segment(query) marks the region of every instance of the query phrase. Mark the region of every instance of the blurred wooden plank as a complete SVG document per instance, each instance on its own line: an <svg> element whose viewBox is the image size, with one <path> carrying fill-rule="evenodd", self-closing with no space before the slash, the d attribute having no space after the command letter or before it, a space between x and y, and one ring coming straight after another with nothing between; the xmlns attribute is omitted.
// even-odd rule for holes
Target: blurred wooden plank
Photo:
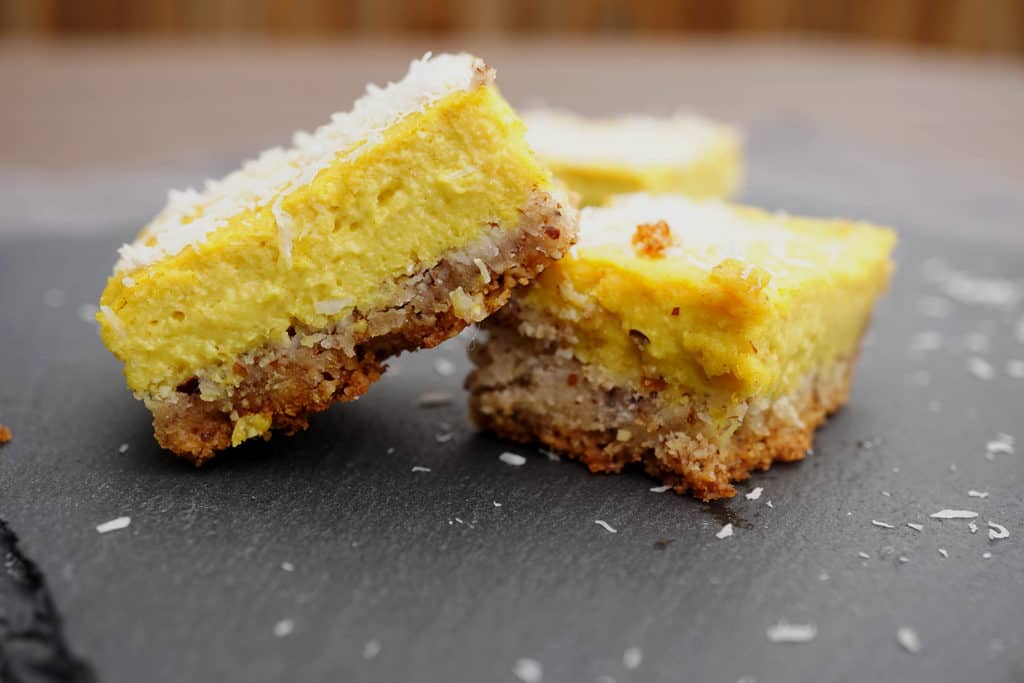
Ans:
<svg viewBox="0 0 1024 683"><path fill-rule="evenodd" d="M599 114L627 111L662 113L688 106L740 124L782 119L844 132L877 145L908 149L938 161L1024 180L1024 67L1017 61L954 58L820 42L752 43L664 39L584 41L565 38L534 40L462 37L450 39L412 38L398 42L347 40L330 43L302 41L266 43L219 41L45 44L0 43L0 89L20 104L0 109L0 165L58 168L121 167L240 157L288 140L292 130L319 125L330 112L348 107L367 81L382 82L398 77L411 59L428 50L467 49L481 53L499 72L502 89L514 104L544 103ZM272 84L273 100L268 103L268 84Z"/></svg>
<svg viewBox="0 0 1024 683"><path fill-rule="evenodd" d="M855 2L826 2L819 0L566 0L559 2L543 0L144 0L0 0L0 33L11 35L226 35L327 36L342 34L438 34L469 33L618 34L649 33L655 34L830 35L881 42L939 46L957 50L1024 54L1024 0L859 0Z"/></svg>

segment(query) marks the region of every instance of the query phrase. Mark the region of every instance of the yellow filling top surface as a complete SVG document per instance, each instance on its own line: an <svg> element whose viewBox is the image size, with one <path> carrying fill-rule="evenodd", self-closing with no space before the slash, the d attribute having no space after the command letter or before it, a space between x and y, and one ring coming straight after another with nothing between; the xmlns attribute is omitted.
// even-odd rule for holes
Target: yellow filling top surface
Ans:
<svg viewBox="0 0 1024 683"><path fill-rule="evenodd" d="M584 362L594 363L634 382L650 380L670 393L706 392L723 406L760 395L771 399L787 393L814 367L853 355L877 297L885 290L891 269L890 253L896 237L892 231L860 223L785 217L714 202L698 203L678 197L633 195L621 198L607 208L582 211L579 242L573 253L548 269L523 297L524 304L561 320L575 340L571 349ZM671 233L672 245L655 256L642 254L630 243L638 225L665 221Z"/></svg>
<svg viewBox="0 0 1024 683"><path fill-rule="evenodd" d="M234 383L232 361L241 354L286 339L288 327L296 323L319 329L353 311L389 305L395 294L394 280L435 265L445 254L480 239L493 225L514 228L533 188L550 186L550 175L533 158L525 142L522 123L493 86L483 85L443 96L426 109L407 114L354 157L343 150L311 182L281 197L277 207L289 216L287 257L282 248L280 222L271 203L240 211L198 243L148 265L111 276L101 299L101 334L106 345L124 362L128 385L132 390L166 392L202 369L210 369L217 381Z"/></svg>
<svg viewBox="0 0 1024 683"><path fill-rule="evenodd" d="M695 116L656 117L628 116L603 119L590 119L562 112L535 111L524 114L529 142L537 154L570 189L579 194L583 206L602 206L614 195L639 192L683 194L695 198L730 198L742 182L742 143L739 135L732 128Z"/></svg>

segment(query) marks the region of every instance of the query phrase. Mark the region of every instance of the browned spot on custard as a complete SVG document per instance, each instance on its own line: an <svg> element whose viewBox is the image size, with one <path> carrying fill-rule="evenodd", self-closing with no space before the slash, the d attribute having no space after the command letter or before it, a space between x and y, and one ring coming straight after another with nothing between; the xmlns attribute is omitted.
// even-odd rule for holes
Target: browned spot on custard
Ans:
<svg viewBox="0 0 1024 683"><path fill-rule="evenodd" d="M651 258L660 258L664 256L664 252L672 243L672 236L669 226L663 219L653 224L644 223L637 226L632 238L632 244L637 254Z"/></svg>

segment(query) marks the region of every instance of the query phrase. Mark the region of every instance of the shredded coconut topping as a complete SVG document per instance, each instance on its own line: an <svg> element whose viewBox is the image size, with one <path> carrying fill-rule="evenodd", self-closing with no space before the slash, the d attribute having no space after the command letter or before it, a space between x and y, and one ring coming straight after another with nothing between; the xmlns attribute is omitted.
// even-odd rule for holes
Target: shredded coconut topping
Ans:
<svg viewBox="0 0 1024 683"><path fill-rule="evenodd" d="M384 130L411 113L422 110L449 93L468 90L489 77L484 62L468 54L444 54L433 58L429 53L421 59L413 61L405 78L382 88L371 84L350 112L333 114L331 121L311 133L299 132L294 135L291 148L274 148L243 164L242 168L219 180L208 180L202 190L170 191L165 207L142 232L135 242L122 247L115 273L126 272L149 265L204 241L210 233L225 225L230 218L242 212L270 205L278 227L278 246L284 262L289 265L296 233L294 220L281 205L281 200L290 193L312 182L320 171L338 158L352 159L381 140Z"/></svg>
<svg viewBox="0 0 1024 683"><path fill-rule="evenodd" d="M734 533L733 525L730 523L726 523L716 534L716 538L720 539L724 539L732 536Z"/></svg>
<svg viewBox="0 0 1024 683"><path fill-rule="evenodd" d="M638 225L663 223L671 227L672 243L658 252L661 257L683 259L691 266L709 272L721 269L724 276L742 278L752 289L773 288L775 277L789 274L828 271L843 253L845 246L839 242L827 250L822 245L820 257L813 263L801 257L800 249L806 245L806 238L783 227L784 214L777 214L777 220L753 220L720 201L696 201L673 195L637 194L618 195L608 206L583 208L580 215L579 241L571 253L577 257L588 249L611 246L633 251L632 240ZM852 232L849 239L856 239Z"/></svg>
<svg viewBox="0 0 1024 683"><path fill-rule="evenodd" d="M603 520L597 519L599 520L595 520L595 524L599 525L609 533L617 533L617 530L613 527L607 522Z"/></svg>

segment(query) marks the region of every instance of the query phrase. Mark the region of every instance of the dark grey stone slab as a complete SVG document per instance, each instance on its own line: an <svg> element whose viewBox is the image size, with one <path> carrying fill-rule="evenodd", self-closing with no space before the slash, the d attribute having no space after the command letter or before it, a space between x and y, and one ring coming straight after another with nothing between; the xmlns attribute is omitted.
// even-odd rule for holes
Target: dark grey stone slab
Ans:
<svg viewBox="0 0 1024 683"><path fill-rule="evenodd" d="M797 212L856 215L900 226L899 271L865 349L850 404L819 433L814 457L758 476L742 488L764 487L762 498L709 505L669 494L654 494L643 475L595 476L571 462L550 462L534 448L511 446L470 428L461 391L465 339L397 361L393 371L363 399L317 417L308 433L244 446L197 471L156 448L146 411L124 389L119 366L101 346L93 325L76 317L76 306L95 302L119 241L131 234L84 240L8 239L0 242L0 419L13 428L15 441L0 449L0 514L21 537L22 547L46 572L71 643L106 681L511 681L518 658L537 659L547 681L735 681L750 675L760 683L808 681L1013 681L1024 679L1024 472L1020 454L985 457L985 443L1004 431L1022 439L1024 381L1006 376L1006 360L1024 358L1024 346L1013 336L1023 308L954 304L945 320L920 313L921 298L942 294L921 272L929 258L973 274L1020 280L1024 271L1024 200L1004 187L961 173L910 165L794 124L775 124L753 131L749 200ZM771 643L765 630L780 620L816 623L818 638L802 646ZM940 331L945 346L915 361L908 350L915 332ZM965 522L928 519L942 507L977 510L980 530L973 535ZM426 391L451 391L456 402L433 410L415 407L415 397ZM913 627L923 644L917 656L900 649L895 636L900 626ZM985 382L967 372L970 354L989 359L997 375ZM129 529L99 536L94 525L121 515L132 516ZM968 332L984 333L992 348L975 354L963 348ZM992 542L985 533L988 519L1006 525L1011 538ZM508 448L529 457L524 467L502 465L497 456ZM456 376L442 377L433 368L439 356L456 362ZM643 659L634 671L623 667L623 652L640 647ZM43 303L51 287L65 292L61 307ZM293 632L277 638L274 625L292 619ZM714 535L728 521L736 535L720 541ZM380 643L376 658L363 657L369 640ZM990 493L984 500L967 496L970 488ZM618 530L613 535L594 523L600 518ZM451 430L455 438L439 444L436 434Z"/></svg>

